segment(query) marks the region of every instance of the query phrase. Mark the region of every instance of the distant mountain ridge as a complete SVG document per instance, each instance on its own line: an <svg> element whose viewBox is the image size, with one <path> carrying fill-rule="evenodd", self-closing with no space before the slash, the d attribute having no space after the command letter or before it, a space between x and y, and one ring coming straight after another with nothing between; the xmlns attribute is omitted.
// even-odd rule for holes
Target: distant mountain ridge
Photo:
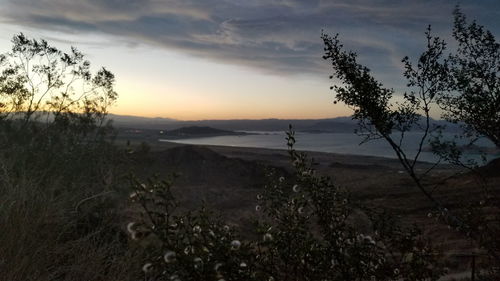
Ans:
<svg viewBox="0 0 500 281"><path fill-rule="evenodd" d="M210 137L217 136L240 135L247 135L247 133L230 131L226 130L216 129L211 127L201 126L190 126L188 127L182 127L177 129L165 131L162 132L162 137L166 139L174 139L183 138L181 139L189 138Z"/></svg>
<svg viewBox="0 0 500 281"><path fill-rule="evenodd" d="M333 118L317 119L262 119L258 120L250 119L210 120L184 121L168 118L154 118L130 116L126 116L110 114L108 118L113 120L113 126L120 128L132 128L154 130L165 130L165 131L178 129L184 127L192 127L192 126L216 128L220 130L233 131L286 131L291 123L295 131L299 131L313 133L352 133L358 126L356 121L347 116ZM437 125L446 125L448 131L459 132L459 125L453 124L443 120L436 120L432 119L431 123Z"/></svg>

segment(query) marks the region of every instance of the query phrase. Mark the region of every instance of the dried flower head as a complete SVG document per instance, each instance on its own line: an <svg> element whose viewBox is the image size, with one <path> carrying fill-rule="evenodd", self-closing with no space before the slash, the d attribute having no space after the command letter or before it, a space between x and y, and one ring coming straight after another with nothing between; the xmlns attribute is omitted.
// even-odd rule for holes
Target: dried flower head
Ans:
<svg viewBox="0 0 500 281"><path fill-rule="evenodd" d="M176 259L176 253L172 251L168 250L170 251L167 251L164 255L164 260L166 263L170 263L175 261Z"/></svg>
<svg viewBox="0 0 500 281"><path fill-rule="evenodd" d="M238 240L233 240L233 242L232 240L230 244L231 246L231 250L238 250L240 248L241 244L242 243Z"/></svg>
<svg viewBox="0 0 500 281"><path fill-rule="evenodd" d="M147 262L149 263L144 264L142 268L142 271L145 273L149 273L152 269L152 265L153 267L152 263Z"/></svg>

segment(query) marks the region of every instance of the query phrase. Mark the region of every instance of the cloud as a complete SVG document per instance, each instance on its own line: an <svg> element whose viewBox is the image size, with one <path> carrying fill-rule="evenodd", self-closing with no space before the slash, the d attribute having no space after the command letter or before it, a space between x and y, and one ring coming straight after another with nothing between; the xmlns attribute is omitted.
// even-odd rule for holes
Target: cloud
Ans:
<svg viewBox="0 0 500 281"><path fill-rule="evenodd" d="M5 20L20 25L71 32L96 32L118 36L133 43L151 44L219 62L248 66L264 71L284 75L304 74L328 76L328 64L321 59L323 48L320 38L321 30L331 33L339 33L346 46L357 51L362 61L367 64L383 78L390 79L396 75L400 76L399 61L405 55L416 56L423 47L423 33L428 23L435 26L438 33L447 36L450 32L454 2L443 0L428 1L350 0L198 0L81 0L77 1L59 0L5 0L6 4L0 8L1 15ZM472 17L486 17L486 22L491 22L491 18L497 18L500 5L495 1L468 2L462 4L465 11L472 11Z"/></svg>

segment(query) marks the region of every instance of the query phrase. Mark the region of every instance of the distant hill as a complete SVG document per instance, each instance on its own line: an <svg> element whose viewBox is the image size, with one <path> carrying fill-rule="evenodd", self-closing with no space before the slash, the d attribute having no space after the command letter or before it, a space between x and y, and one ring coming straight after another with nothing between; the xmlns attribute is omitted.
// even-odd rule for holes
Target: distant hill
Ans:
<svg viewBox="0 0 500 281"><path fill-rule="evenodd" d="M169 118L165 118L155 117L155 118L135 116L123 115L109 114L107 118L113 121L113 125L117 127L121 127L147 129L157 129L176 122L179 122L179 120Z"/></svg>
<svg viewBox="0 0 500 281"><path fill-rule="evenodd" d="M209 137L218 136L241 135L247 135L247 133L241 132L237 132L225 130L218 129L210 127L202 126L191 126L187 127L182 127L177 129L164 131L163 130L162 137L166 139L176 139L183 138L181 139L190 138Z"/></svg>
<svg viewBox="0 0 500 281"><path fill-rule="evenodd" d="M218 120L205 120L185 121L168 118L154 118L131 116L127 116L110 114L108 118L113 121L113 125L118 128L122 128L148 130L173 130L182 127L189 127L194 126L218 128L218 129L232 131L238 130L247 131L284 131L288 130L289 125L292 124L295 130L300 131L308 130L312 128L314 130L318 129L315 123L322 122L334 121L338 118L326 119L259 119L260 120L246 119ZM342 119L342 123L346 119L350 120L350 117L338 117Z"/></svg>
<svg viewBox="0 0 500 281"><path fill-rule="evenodd" d="M293 126L294 130L303 132L316 133L353 133L357 126L357 121L348 116L322 119L262 119L258 120L244 119L222 120L207 120L185 121L168 118L153 118L115 115L111 114L108 118L113 120L113 125L118 128L165 131L174 130L183 127L206 127L217 128L224 131L287 131L290 124ZM436 120L432 119L431 123L435 125L445 125L448 132L460 132L459 126L442 120ZM420 126L423 126L423 119Z"/></svg>

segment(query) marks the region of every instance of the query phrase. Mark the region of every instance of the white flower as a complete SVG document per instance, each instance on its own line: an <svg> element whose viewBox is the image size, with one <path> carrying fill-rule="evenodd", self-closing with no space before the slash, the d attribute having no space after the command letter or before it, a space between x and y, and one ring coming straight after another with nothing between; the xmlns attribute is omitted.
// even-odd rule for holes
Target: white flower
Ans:
<svg viewBox="0 0 500 281"><path fill-rule="evenodd" d="M229 232L230 228L228 225L224 225L223 227L224 231Z"/></svg>
<svg viewBox="0 0 500 281"><path fill-rule="evenodd" d="M201 227L197 225L193 227L193 232L200 233L201 231Z"/></svg>
<svg viewBox="0 0 500 281"><path fill-rule="evenodd" d="M298 209L298 213L301 214L305 211L303 210L304 208L303 207L299 207Z"/></svg>
<svg viewBox="0 0 500 281"><path fill-rule="evenodd" d="M134 225L136 224L135 222L131 222L127 224L127 231L131 234L135 233L136 231L134 229Z"/></svg>
<svg viewBox="0 0 500 281"><path fill-rule="evenodd" d="M220 263L216 263L214 267L214 269L217 273L219 270L219 268L224 264Z"/></svg>
<svg viewBox="0 0 500 281"><path fill-rule="evenodd" d="M366 237L365 235L365 240L369 243L375 245L376 243L371 236L367 235Z"/></svg>
<svg viewBox="0 0 500 281"><path fill-rule="evenodd" d="M261 210L261 206L260 205L256 205L255 209L257 212Z"/></svg>
<svg viewBox="0 0 500 281"><path fill-rule="evenodd" d="M300 188L297 184L295 184L292 189L294 192L299 192Z"/></svg>
<svg viewBox="0 0 500 281"><path fill-rule="evenodd" d="M130 193L129 198L132 199L133 199L139 195L138 192L134 191L135 192Z"/></svg>
<svg viewBox="0 0 500 281"><path fill-rule="evenodd" d="M238 240L234 240L229 244L231 245L231 249L234 250L238 250L240 248L241 244L242 243Z"/></svg>
<svg viewBox="0 0 500 281"><path fill-rule="evenodd" d="M147 263L142 267L142 271L146 273L150 272L152 268L152 263Z"/></svg>
<svg viewBox="0 0 500 281"><path fill-rule="evenodd" d="M263 235L263 240L267 242L267 241L271 241L273 240L273 236L269 233L267 233Z"/></svg>
<svg viewBox="0 0 500 281"><path fill-rule="evenodd" d="M399 275L400 272L398 268L395 268L394 270L394 274L397 275Z"/></svg>
<svg viewBox="0 0 500 281"><path fill-rule="evenodd" d="M194 263L194 268L197 269L201 268L203 262L201 258L197 257L193 259L193 261L195 264Z"/></svg>
<svg viewBox="0 0 500 281"><path fill-rule="evenodd" d="M164 259L166 263L170 263L175 261L176 257L176 253L172 251L167 251L164 256Z"/></svg>
<svg viewBox="0 0 500 281"><path fill-rule="evenodd" d="M258 200L262 200L263 199L263 195L262 194L258 194L257 197Z"/></svg>
<svg viewBox="0 0 500 281"><path fill-rule="evenodd" d="M241 268L246 268L247 266L248 265L244 262L241 262L240 265Z"/></svg>
<svg viewBox="0 0 500 281"><path fill-rule="evenodd" d="M279 179L279 182L283 182L285 179L282 175Z"/></svg>
<svg viewBox="0 0 500 281"><path fill-rule="evenodd" d="M186 246L184 250L184 254L188 255L190 252L194 252L194 248L193 250L192 247L188 246Z"/></svg>

